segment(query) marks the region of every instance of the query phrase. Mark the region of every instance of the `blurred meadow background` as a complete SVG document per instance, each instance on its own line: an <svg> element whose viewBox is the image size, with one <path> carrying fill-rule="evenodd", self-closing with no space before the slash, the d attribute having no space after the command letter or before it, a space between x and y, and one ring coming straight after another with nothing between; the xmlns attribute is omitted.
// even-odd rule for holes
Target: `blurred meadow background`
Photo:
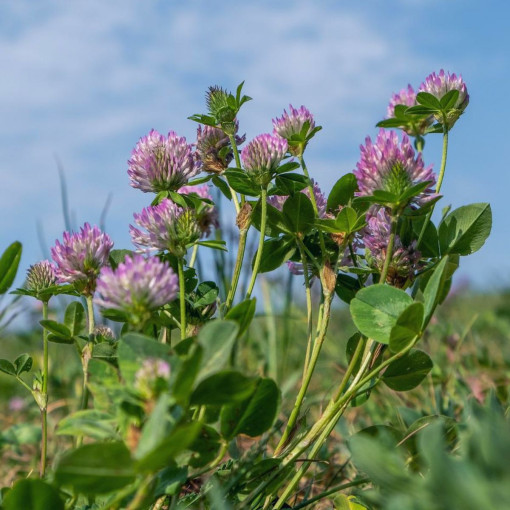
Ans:
<svg viewBox="0 0 510 510"><path fill-rule="evenodd" d="M490 201L494 219L492 234L480 252L462 260L452 291L423 343L436 365L427 384L402 396L383 389L364 411L352 411L339 425L337 436L374 422L409 424L421 414L437 413L459 419L469 402L485 402L491 396L507 403L510 368L510 259L508 255L508 192L510 181L506 155L510 109L505 85L510 78L508 18L510 6L503 2L464 0L404 0L351 2L290 0L246 2L95 0L64 2L55 1L3 0L0 5L0 251L16 239L23 243L23 254L16 284L21 287L27 266L49 256L49 249L68 225L77 228L86 222L103 224L118 248L131 248L128 225L151 198L129 187L126 162L135 143L152 128L167 133L170 129L194 142L197 125L186 117L204 110L204 91L215 83L232 91L244 79L244 92L254 99L241 110L240 131L250 138L273 129L270 121L290 105L306 105L323 129L307 148L308 169L326 194L341 175L354 169L365 137L377 134L376 122L384 118L389 96L410 84L417 88L427 75L442 68L463 75L470 95L470 105L451 133L443 206ZM239 357L246 367L275 377L291 393L298 379L304 345L293 342L306 328L301 278L292 282L285 271L258 286L259 314ZM37 430L15 425L37 419L30 398L0 373L0 421L5 432L0 435L1 477L5 484L35 464ZM320 374L312 394L323 396L330 379L345 363L345 345L354 328L345 310L337 308L321 360ZM0 357L10 359L21 352L39 352L38 313L19 316L11 330L1 330ZM68 403L58 398L74 381L80 365L71 351L52 345L52 361L61 368L53 373L54 408L50 409L55 422ZM424 152L425 162L439 168L441 136L429 135ZM235 213L225 203L221 220L233 226ZM338 472L329 479L314 480L322 489L338 481ZM341 446L332 448L341 466L348 458ZM487 481L477 470L480 487ZM412 417L406 409L418 409Z"/></svg>

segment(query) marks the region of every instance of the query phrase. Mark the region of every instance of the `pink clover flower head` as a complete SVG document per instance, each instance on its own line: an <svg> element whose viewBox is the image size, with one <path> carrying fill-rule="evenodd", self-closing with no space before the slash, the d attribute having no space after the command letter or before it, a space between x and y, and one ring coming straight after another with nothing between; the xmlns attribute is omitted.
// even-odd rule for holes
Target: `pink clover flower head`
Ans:
<svg viewBox="0 0 510 510"><path fill-rule="evenodd" d="M203 237L207 237L211 232L211 227L218 228L219 226L219 222L217 209L214 205L203 202L197 210L197 221ZM190 186L185 186L179 189L179 193L187 195L192 194L196 194L198 197L212 201L212 197L209 192L209 187L206 183L202 185Z"/></svg>
<svg viewBox="0 0 510 510"><path fill-rule="evenodd" d="M27 271L26 287L27 289L36 293L47 289L57 284L57 277L55 265L46 259L33 265L31 265Z"/></svg>
<svg viewBox="0 0 510 510"><path fill-rule="evenodd" d="M199 173L200 169L196 158L192 150L192 146L187 143L185 137L179 137L175 132L171 131L165 136L152 129L148 135L141 138L133 150L128 163L128 173L132 187L140 189L144 192L174 191L187 183L189 179Z"/></svg>
<svg viewBox="0 0 510 510"><path fill-rule="evenodd" d="M327 218L327 198L322 192L318 184L312 180L313 192L317 205L319 216L319 218ZM283 209L283 205L289 196L274 195L268 196L268 203L280 211ZM300 191L305 194L310 199L310 192L308 187L307 187Z"/></svg>
<svg viewBox="0 0 510 510"><path fill-rule="evenodd" d="M115 270L105 266L101 271L97 284L97 291L100 297L96 297L94 302L102 307L117 309L129 314L131 322L135 324L143 323L149 317L151 312L175 299L178 292L178 277L166 262L162 262L156 257L145 258L137 254L132 257L126 256L124 262L120 263Z"/></svg>
<svg viewBox="0 0 510 510"><path fill-rule="evenodd" d="M138 214L134 214L135 223L145 231L130 225L130 233L133 243L140 249L166 250L181 258L186 253L187 245L196 241L200 238L201 232L197 219L195 211L189 209L181 208L170 200L165 198L158 205L145 208Z"/></svg>
<svg viewBox="0 0 510 510"><path fill-rule="evenodd" d="M208 172L220 174L224 172L229 165L233 158L233 153L229 137L222 129L216 127L205 125L203 126L199 125L197 129L196 154L198 163L201 170ZM235 138L237 146L241 145L246 139L246 135L240 136L235 135ZM235 130L237 133L238 125L236 121Z"/></svg>
<svg viewBox="0 0 510 510"><path fill-rule="evenodd" d="M393 94L390 100L387 111L387 118L391 118L395 117L395 106L399 105L403 105L409 107L416 105L416 93L413 88L409 83L408 87L404 89L397 93Z"/></svg>
<svg viewBox="0 0 510 510"><path fill-rule="evenodd" d="M285 109L281 118L277 118L272 120L274 131L275 133L289 142L289 146L288 150L294 155L301 155L306 147L307 141L305 141L295 144L291 143L293 137L300 134L306 122L308 126L305 135L306 140L314 134L315 124L314 118L310 111L305 106L301 106L298 110L289 103L289 113Z"/></svg>
<svg viewBox="0 0 510 510"><path fill-rule="evenodd" d="M267 134L261 134L254 138L242 151L241 155L244 166L248 174L253 178L254 182L263 186L267 186L279 165L287 153L288 145L286 140L277 135Z"/></svg>
<svg viewBox="0 0 510 510"><path fill-rule="evenodd" d="M458 98L452 109L448 114L447 120L448 128L452 127L469 104L469 96L466 85L461 76L454 73L445 72L442 68L438 74L434 72L430 74L420 86L419 91L430 93L440 100L447 93L453 90L458 90L459 94ZM435 117L439 122L443 122L443 118Z"/></svg>
<svg viewBox="0 0 510 510"><path fill-rule="evenodd" d="M437 197L432 187L437 180L431 166L425 167L421 152L416 156L408 136L404 133L400 144L396 132L381 129L374 144L369 136L365 139L365 145L360 146L361 156L356 168L353 172L357 180L359 189L358 196L370 196L377 190L388 191L398 196L415 185L426 182L430 183L426 189L409 201L411 205L418 208Z"/></svg>
<svg viewBox="0 0 510 510"><path fill-rule="evenodd" d="M68 283L75 284L78 290L85 295L92 295L95 288L96 280L102 267L106 266L109 261L109 256L113 243L110 237L96 226L91 227L89 223L85 223L78 233L64 232L62 244L57 240L55 245L51 250L51 256L56 265L56 274L59 283Z"/></svg>
<svg viewBox="0 0 510 510"><path fill-rule="evenodd" d="M367 252L367 259L370 265L371 265L381 272L385 262L390 235L391 227L391 219L385 207L374 207L369 210L363 239ZM412 280L417 270L421 269L423 266L420 262L421 254L416 248L416 240L406 247L403 243L398 235L395 238L392 256L387 277L387 282L398 287L402 287L407 280Z"/></svg>

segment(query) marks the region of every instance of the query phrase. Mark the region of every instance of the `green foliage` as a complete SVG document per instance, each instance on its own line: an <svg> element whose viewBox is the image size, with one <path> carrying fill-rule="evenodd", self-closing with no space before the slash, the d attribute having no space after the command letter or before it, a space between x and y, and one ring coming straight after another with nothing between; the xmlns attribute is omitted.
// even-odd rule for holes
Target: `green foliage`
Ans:
<svg viewBox="0 0 510 510"><path fill-rule="evenodd" d="M22 246L20 242L17 241L13 243L5 250L0 258L0 294L5 294L12 284L17 273L22 251Z"/></svg>
<svg viewBox="0 0 510 510"><path fill-rule="evenodd" d="M7 492L2 505L3 510L19 510L23 509L28 510L64 510L64 503L59 494L57 489L41 480L35 479L20 480Z"/></svg>

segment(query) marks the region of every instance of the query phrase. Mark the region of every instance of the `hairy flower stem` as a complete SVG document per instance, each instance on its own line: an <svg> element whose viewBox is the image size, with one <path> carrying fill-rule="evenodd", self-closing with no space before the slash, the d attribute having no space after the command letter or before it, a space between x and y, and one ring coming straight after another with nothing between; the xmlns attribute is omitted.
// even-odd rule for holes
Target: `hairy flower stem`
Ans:
<svg viewBox="0 0 510 510"><path fill-rule="evenodd" d="M86 295L87 308L88 328L89 339L81 353L81 357L83 376L82 393L81 397L80 410L85 410L88 406L89 393L88 388L88 367L89 361L92 355L92 337L95 326L95 322L93 304L93 295ZM80 447L83 441L83 436L77 436L76 443L76 447Z"/></svg>
<svg viewBox="0 0 510 510"><path fill-rule="evenodd" d="M445 173L448 149L448 130L447 121L445 117L443 120L443 136L442 157L439 175L438 180L436 186L435 193L439 193L441 188ZM434 204L430 210L426 217L421 230L417 243L417 247L418 249L425 233L428 224L432 216L434 209Z"/></svg>
<svg viewBox="0 0 510 510"><path fill-rule="evenodd" d="M225 312L227 312L231 307L233 303L237 289L242 268L245 250L246 246L247 236L249 225L247 227L240 230L239 244L238 247L235 265L233 273L232 280L228 293L225 305Z"/></svg>
<svg viewBox="0 0 510 510"><path fill-rule="evenodd" d="M308 368L312 348L313 332L313 315L312 304L311 285L306 255L301 245L302 243L298 245L304 270L305 291L306 295L307 315L307 346L303 374L303 380L305 376Z"/></svg>
<svg viewBox="0 0 510 510"><path fill-rule="evenodd" d="M267 215L267 190L264 186L261 189L261 196L260 200L261 204L261 214L260 235L258 247L251 278L248 288L246 296L247 299L250 298L253 290L260 266L261 261L262 257L263 247L265 236L266 225Z"/></svg>
<svg viewBox="0 0 510 510"><path fill-rule="evenodd" d="M185 282L183 266L183 260L180 256L178 259L178 267L179 289L180 311L180 323L181 339L186 339L186 314L185 291Z"/></svg>
<svg viewBox="0 0 510 510"><path fill-rule="evenodd" d="M197 244L196 244L193 246L192 253L189 264L187 265L191 268L193 268L195 264L197 257L198 249L199 245Z"/></svg>
<svg viewBox="0 0 510 510"><path fill-rule="evenodd" d="M390 264L393 255L393 251L398 221L398 217L392 212L391 219L390 235L386 252L386 255L382 271L381 271L379 283L385 283L387 278Z"/></svg>
<svg viewBox="0 0 510 510"><path fill-rule="evenodd" d="M41 446L40 475L40 479L44 477L46 472L47 450L47 415L48 393L48 382L49 372L48 368L49 364L48 347L48 331L43 327L43 360L42 391L42 399L41 403L45 406L41 408L42 433ZM48 320L48 301L43 301L42 304L43 308L42 312L43 320Z"/></svg>
<svg viewBox="0 0 510 510"><path fill-rule="evenodd" d="M307 369L305 374L294 406L283 434L274 452L274 457L279 454L287 442L294 428L306 393L316 365L323 344L325 339L330 317L331 303L334 295L324 289L324 300L323 317L320 329L314 343Z"/></svg>
<svg viewBox="0 0 510 510"><path fill-rule="evenodd" d="M308 172L307 167L302 154L299 157L300 164L302 168L304 174L308 180L308 189L310 197L315 214L318 219L319 213L317 204L314 192L312 183ZM321 253L324 255L326 250L325 249L325 244L323 234L320 230L319 232L319 240L321 249Z"/></svg>
<svg viewBox="0 0 510 510"><path fill-rule="evenodd" d="M235 135L229 134L229 138L235 159L236 167L240 169L242 168L240 157L236 141L235 139ZM237 200L237 196L235 191L230 188L234 199L234 203L237 203L236 208L237 213L239 213L240 208L244 205L245 201L245 196L241 194L241 202L240 207Z"/></svg>

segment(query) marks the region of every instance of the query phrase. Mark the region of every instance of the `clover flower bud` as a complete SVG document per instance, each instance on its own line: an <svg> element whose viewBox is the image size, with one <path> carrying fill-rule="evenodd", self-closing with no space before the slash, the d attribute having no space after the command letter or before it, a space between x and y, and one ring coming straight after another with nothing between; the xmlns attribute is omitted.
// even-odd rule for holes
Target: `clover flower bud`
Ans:
<svg viewBox="0 0 510 510"><path fill-rule="evenodd" d="M168 388L168 382L171 372L170 365L165 361L153 358L149 358L144 360L140 369L135 374L135 387L146 399L155 399L164 391Z"/></svg>
<svg viewBox="0 0 510 510"><path fill-rule="evenodd" d="M47 260L45 260L32 265L31 265L27 271L27 275L26 286L27 290L37 293L45 290L57 284L57 278L55 266Z"/></svg>
<svg viewBox="0 0 510 510"><path fill-rule="evenodd" d="M289 105L289 114L285 109L281 118L277 118L272 121L275 133L287 140L289 145L288 149L291 154L297 156L302 155L306 147L309 137L313 136L315 128L315 124L314 117L306 107L302 105L298 110L291 105ZM293 143L293 137L299 136L305 125L307 123L307 129L302 141Z"/></svg>
<svg viewBox="0 0 510 510"><path fill-rule="evenodd" d="M255 183L263 187L267 187L280 163L284 158L288 148L288 145L286 140L277 135L265 134L261 134L254 138L243 150L241 155L245 169Z"/></svg>
<svg viewBox="0 0 510 510"><path fill-rule="evenodd" d="M196 219L203 237L209 236L212 227L219 228L218 213L214 205L203 202L196 210ZM206 183L205 185L188 186L181 187L178 193L188 195L196 194L198 197L212 201L212 197L209 192L209 188Z"/></svg>
<svg viewBox="0 0 510 510"><path fill-rule="evenodd" d="M197 129L196 154L201 170L208 172L219 174L223 173L229 165L233 158L233 153L229 137L222 129L211 126L201 126L199 125ZM236 135L235 138L237 146L241 145L245 140L245 135L241 136ZM237 133L238 127L237 122L235 124L235 133Z"/></svg>
<svg viewBox="0 0 510 510"><path fill-rule="evenodd" d="M185 137L179 137L175 132L170 131L167 136L162 135L155 130L151 130L147 136L141 138L135 147L128 162L128 173L132 187L140 189L144 192L174 191L187 183L189 179L199 173L199 165L190 145L186 141Z"/></svg>

